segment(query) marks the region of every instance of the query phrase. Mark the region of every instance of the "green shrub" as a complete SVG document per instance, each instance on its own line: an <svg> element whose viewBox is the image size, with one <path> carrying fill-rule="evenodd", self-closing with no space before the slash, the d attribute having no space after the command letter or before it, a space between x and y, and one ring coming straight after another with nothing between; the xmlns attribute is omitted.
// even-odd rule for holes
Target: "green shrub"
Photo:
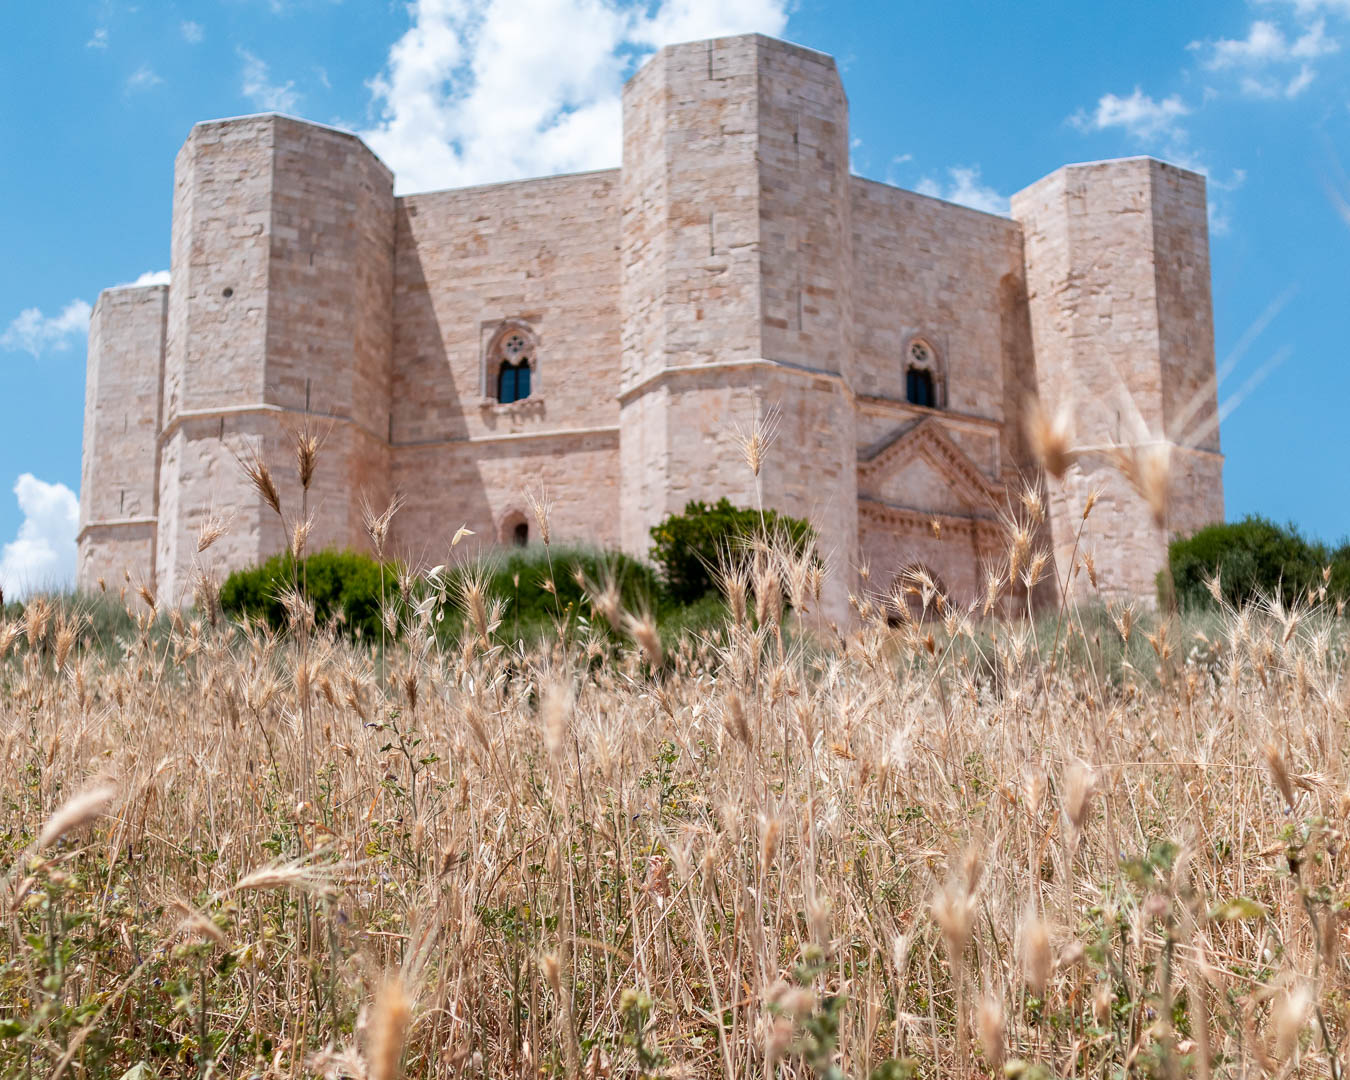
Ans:
<svg viewBox="0 0 1350 1080"><path fill-rule="evenodd" d="M511 638L536 639L551 630L559 616L571 620L579 611L592 618L578 575L600 587L611 575L619 587L625 611L659 607L661 596L654 569L622 553L591 548L530 546L511 550L509 554L489 560L488 593L507 602L501 628ZM454 601L456 593L453 583L448 594ZM551 579L555 592L545 587ZM454 627L457 631L461 619L454 619Z"/></svg>
<svg viewBox="0 0 1350 1080"><path fill-rule="evenodd" d="M689 604L715 590L714 573L724 553L742 546L745 541L757 537L771 538L784 531L793 545L799 548L814 538L813 530L806 520L767 510L762 515L755 509L734 507L724 496L712 507L700 501L689 501L682 514L671 514L650 530L653 544L649 555L661 570L664 589L670 599L681 604Z"/></svg>
<svg viewBox="0 0 1350 1080"><path fill-rule="evenodd" d="M1260 516L1249 516L1239 522L1208 526L1189 537L1174 540L1169 547L1170 587L1180 608L1190 610L1215 606L1205 581L1218 573L1224 601L1236 606L1277 592L1287 600L1304 600L1309 592L1322 586L1324 568L1332 568L1327 592L1333 600L1350 594L1350 544L1330 549L1323 543L1306 540L1294 525L1280 526ZM1167 573L1159 574L1159 599L1165 606L1169 599Z"/></svg>
<svg viewBox="0 0 1350 1080"><path fill-rule="evenodd" d="M325 550L306 556L302 573L297 576L295 561L289 553L274 556L259 566L233 572L225 579L220 592L221 609L229 615L264 619L273 629L281 629L287 622L280 596L297 580L302 581L319 625L326 626L340 615L349 635L378 639L380 634L381 566L374 558L358 552ZM385 597L397 594L396 571L386 564L383 577Z"/></svg>
<svg viewBox="0 0 1350 1080"><path fill-rule="evenodd" d="M659 606L659 584L652 568L623 554L590 549L532 546L490 556L485 561L488 595L505 601L501 631L506 637L533 640L552 627L558 615L571 620L581 610L589 617L589 608L582 605L583 591L577 574L599 585L611 575L618 582L625 610ZM371 556L351 551L321 551L304 559L304 584L319 625L327 625L340 615L349 635L377 641L380 636L381 585L379 564ZM279 631L287 619L280 596L296 579L293 559L287 554L272 557L259 566L230 574L220 592L221 608L230 616L260 618ZM457 635L464 621L458 610L458 580L466 569L456 568L445 574L447 609L437 625L442 634ZM384 569L385 602L394 603L398 594L396 566L387 563Z"/></svg>

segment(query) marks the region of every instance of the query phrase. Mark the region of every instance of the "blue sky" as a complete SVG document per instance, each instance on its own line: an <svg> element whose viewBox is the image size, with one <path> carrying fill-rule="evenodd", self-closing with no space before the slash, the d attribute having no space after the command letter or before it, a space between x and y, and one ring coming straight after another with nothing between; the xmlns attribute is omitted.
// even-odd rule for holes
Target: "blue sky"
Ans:
<svg viewBox="0 0 1350 1080"><path fill-rule="evenodd" d="M426 0L410 3L365 0L66 0L6 6L0 22L0 213L4 254L0 269L0 583L60 579L73 563L72 493L78 490L87 314L100 289L168 270L173 157L195 120L276 109L360 131L412 190L618 164L618 87L659 44L754 28L836 55L851 100L855 172L998 212L1009 194L1067 162L1148 152L1206 172L1210 179L1213 283L1218 360L1232 371L1220 386L1228 516L1260 512L1332 541L1350 533L1350 503L1339 462L1350 459L1350 356L1350 0L1226 0L1123 4L782 0Z"/></svg>

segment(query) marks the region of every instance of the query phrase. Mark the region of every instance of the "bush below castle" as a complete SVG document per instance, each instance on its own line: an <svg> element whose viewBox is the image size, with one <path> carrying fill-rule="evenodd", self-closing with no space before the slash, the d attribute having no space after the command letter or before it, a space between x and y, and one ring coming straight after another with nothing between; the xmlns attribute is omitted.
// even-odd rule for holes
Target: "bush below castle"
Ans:
<svg viewBox="0 0 1350 1080"><path fill-rule="evenodd" d="M1350 596L1350 541L1332 549L1323 543L1305 539L1293 524L1282 526L1260 516L1249 516L1238 522L1209 526L1188 537L1173 541L1169 549L1171 585L1177 605L1186 611L1216 606L1208 583L1217 576L1222 599L1236 608L1251 601L1278 595L1286 602L1302 602L1325 585L1328 600L1338 601ZM1159 574L1159 598L1164 607L1168 606L1168 584L1165 571Z"/></svg>

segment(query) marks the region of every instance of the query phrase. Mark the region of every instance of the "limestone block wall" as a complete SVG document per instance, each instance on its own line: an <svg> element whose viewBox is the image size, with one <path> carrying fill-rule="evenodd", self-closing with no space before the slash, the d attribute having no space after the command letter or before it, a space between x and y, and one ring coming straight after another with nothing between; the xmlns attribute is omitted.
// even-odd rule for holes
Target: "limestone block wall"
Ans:
<svg viewBox="0 0 1350 1080"><path fill-rule="evenodd" d="M854 331L852 194L854 187L849 170L849 105L832 57L761 36L753 39L757 48L760 291L763 323L762 356L783 363L841 374L850 381Z"/></svg>
<svg viewBox="0 0 1350 1080"><path fill-rule="evenodd" d="M622 389L626 391L667 368L762 357L759 167L756 159L760 145L758 66L760 38L747 36L665 47L625 85L621 239L623 336Z"/></svg>
<svg viewBox="0 0 1350 1080"><path fill-rule="evenodd" d="M85 589L96 588L100 577L112 589L130 580L133 584L154 583L154 537L157 512L157 442L161 420L160 386L163 375L165 326L169 288L165 286L105 289L94 309L89 330L80 502L81 529L78 547L77 585Z"/></svg>
<svg viewBox="0 0 1350 1080"><path fill-rule="evenodd" d="M1019 345L1014 328L1017 299L1023 276L1021 231L1016 222L856 177L852 185L854 240L855 371L853 382L858 399L860 445L885 437L898 416L918 416L906 402L907 350L919 338L933 348L946 386L938 415L979 418L990 424L953 423L950 434L994 479L1015 463L1013 449L998 438L1008 420L1013 427L1020 414L1019 397L1033 389L1029 348Z"/></svg>
<svg viewBox="0 0 1350 1080"><path fill-rule="evenodd" d="M163 603L183 602L201 563L219 573L281 551L287 532L247 483L237 459L260 455L272 465L292 527L302 514L292 432L308 425L324 442L306 510L314 520L309 546L365 546L362 504L382 508L396 491L408 500L394 524L393 548L409 559L443 561L443 546L462 524L483 544L503 541L527 514L526 487L552 496L554 536L648 552L650 526L693 498L763 504L812 519L833 568L825 614L846 618L846 598L917 561L963 601L981 593L986 565L1000 555L995 516L1023 480L1038 483L1020 423L1027 392L1072 405L1082 457L1064 484L1050 484L1050 540L1064 573L1087 492L1104 492L1086 535L1106 595L1151 596L1167 535L1222 518L1222 461L1217 434L1204 180L1147 158L1064 168L1017 195L1011 221L849 175L848 101L830 57L755 34L663 48L625 86L623 169L394 198L391 173L354 135L272 114L196 125L175 162L171 288L105 292L91 326L79 571L82 584L126 571L154 581ZM1173 480L1162 527L1106 461L1107 445L1167 439ZM518 403L497 402L494 344L508 326L529 335L532 393ZM906 401L906 372L915 340L930 348L940 393L932 409ZM743 460L738 437L776 408L779 434L757 483ZM201 558L196 537L208 515L233 514L232 530Z"/></svg>
<svg viewBox="0 0 1350 1080"><path fill-rule="evenodd" d="M855 449L846 369L851 350L851 243L847 103L832 60L810 50L752 35L664 48L626 87L621 245L623 345L620 444L623 546L636 554L646 550L650 526L692 498L753 501L812 518L835 562L830 612L842 617L856 543ZM776 407L781 410L781 445L756 484L736 447L736 436Z"/></svg>
<svg viewBox="0 0 1350 1080"><path fill-rule="evenodd" d="M392 340L393 176L353 135L273 115L198 124L176 160L171 289L169 301L156 566L158 591L169 603L181 600L191 590L200 525L212 513L234 516L229 536L212 549L213 566L222 571L270 556L285 548L282 528L249 485L236 459L260 452L273 467L293 529L302 514L291 433L309 423L325 440L308 509L314 520L310 546L361 544L360 498L379 503L388 497L387 432Z"/></svg>
<svg viewBox="0 0 1350 1080"><path fill-rule="evenodd" d="M1214 370L1202 178L1152 159L1138 158L1065 167L1013 197L1013 213L1024 229L1030 321L1041 397L1052 411L1066 402L1074 417L1076 444L1086 451L1061 483L1049 483L1053 540L1060 573L1065 574L1085 500L1092 490L1104 492L1088 527L1104 543L1096 561L1101 591L1108 596L1153 596L1155 572L1164 564L1167 538L1182 521L1157 524L1144 501L1123 482L1103 450L1112 445L1170 440L1178 436L1183 403L1198 402L1197 416L1213 416L1213 390L1203 391ZM1179 514L1188 529L1223 517L1216 431L1206 454L1171 453L1173 491L1200 494L1200 500Z"/></svg>
<svg viewBox="0 0 1350 1080"><path fill-rule="evenodd" d="M618 171L607 171L412 196L398 200L394 308L394 369L390 427L394 486L414 496L393 526L399 550L414 551L446 541L462 523L484 538L498 538L505 516L524 510L523 487L545 484L557 499L560 535L597 542L617 542L617 390L619 346ZM496 402L497 364L486 355L495 335L506 322L527 328L537 346L530 397L506 406Z"/></svg>
<svg viewBox="0 0 1350 1080"><path fill-rule="evenodd" d="M541 540L538 525L523 490L545 488L554 506L550 515L552 543L579 543L610 547L618 545L618 514L615 499L618 440L616 431L532 437L511 436L453 444L436 443L398 448L395 456L396 474L410 485L403 489L411 496L394 520L395 545L400 554L417 564L432 565L448 561L450 540L461 525L475 532L455 556L512 541L511 527L523 520L532 543Z"/></svg>
<svg viewBox="0 0 1350 1080"><path fill-rule="evenodd" d="M397 214L395 290L393 303L394 355L391 440L398 445L506 434L616 425L619 336L619 170L492 185L399 198ZM538 341L538 365L532 376L532 395L515 407L496 406L495 367L488 372L485 354L492 335L508 319L525 324Z"/></svg>
<svg viewBox="0 0 1350 1080"><path fill-rule="evenodd" d="M727 497L744 502L754 486L734 446L735 424L747 427L769 406L757 398L751 367L763 357L759 205L758 41L753 36L667 47L650 60L625 86L620 246L621 298L620 432L622 544L631 554L646 552L651 525L692 498Z"/></svg>
<svg viewBox="0 0 1350 1080"><path fill-rule="evenodd" d="M830 568L825 613L839 620L847 615L847 594L855 590L858 541L856 436L853 403L855 311L854 235L849 150L848 102L833 58L821 53L759 36L758 47L760 246L763 357L772 362L763 387L764 401L780 408L779 444L771 454L761 482L766 504L812 520Z"/></svg>
<svg viewBox="0 0 1350 1080"><path fill-rule="evenodd" d="M879 577L883 590L897 571L896 558L917 560L938 576L959 600L968 601L984 575L977 561L1007 500L1002 486L1033 474L1019 435L1022 400L1034 387L1034 364L1026 321L1021 228L1013 221L855 177L852 182L855 407L859 456L864 459L886 441L924 421L934 421L993 487L952 490L948 478L925 475L921 462L912 462L888 475L869 470L859 479L860 515L859 558ZM905 383L910 346L920 339L934 352L941 380L938 409L908 404ZM910 528L900 509L929 512L922 529ZM931 528L934 517L942 522L941 538Z"/></svg>

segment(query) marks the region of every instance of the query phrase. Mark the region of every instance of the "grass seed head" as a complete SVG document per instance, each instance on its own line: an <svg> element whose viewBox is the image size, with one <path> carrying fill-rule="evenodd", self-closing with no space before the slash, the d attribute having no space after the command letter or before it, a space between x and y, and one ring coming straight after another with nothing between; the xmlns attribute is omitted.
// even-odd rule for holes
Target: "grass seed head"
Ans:
<svg viewBox="0 0 1350 1080"><path fill-rule="evenodd" d="M370 1080L397 1080L400 1074L400 1062L411 1017L411 1011L401 978L394 977L387 980L377 994L370 1022L368 1070Z"/></svg>
<svg viewBox="0 0 1350 1080"><path fill-rule="evenodd" d="M1043 997L1053 970L1053 958L1048 929L1041 919L1029 913L1021 928L1022 962L1023 976L1027 984L1038 997Z"/></svg>
<svg viewBox="0 0 1350 1080"><path fill-rule="evenodd" d="M982 998L977 1011L977 1026L982 1050L990 1067L996 1070L1002 1066L1004 1054L1005 1020L1001 1000L989 993Z"/></svg>
<svg viewBox="0 0 1350 1080"><path fill-rule="evenodd" d="M1076 459L1071 447L1071 407L1067 401L1061 403L1052 415L1037 396L1028 397L1024 413L1024 427L1033 456L1044 471L1056 479L1061 479Z"/></svg>
<svg viewBox="0 0 1350 1080"><path fill-rule="evenodd" d="M264 502L279 517L283 517L280 495L270 470L260 451L255 448L249 456L237 459L245 475Z"/></svg>
<svg viewBox="0 0 1350 1080"><path fill-rule="evenodd" d="M106 811L118 794L116 785L108 781L101 781L93 784L76 793L51 815L41 830L34 845L36 851L43 851L65 835L93 822Z"/></svg>

